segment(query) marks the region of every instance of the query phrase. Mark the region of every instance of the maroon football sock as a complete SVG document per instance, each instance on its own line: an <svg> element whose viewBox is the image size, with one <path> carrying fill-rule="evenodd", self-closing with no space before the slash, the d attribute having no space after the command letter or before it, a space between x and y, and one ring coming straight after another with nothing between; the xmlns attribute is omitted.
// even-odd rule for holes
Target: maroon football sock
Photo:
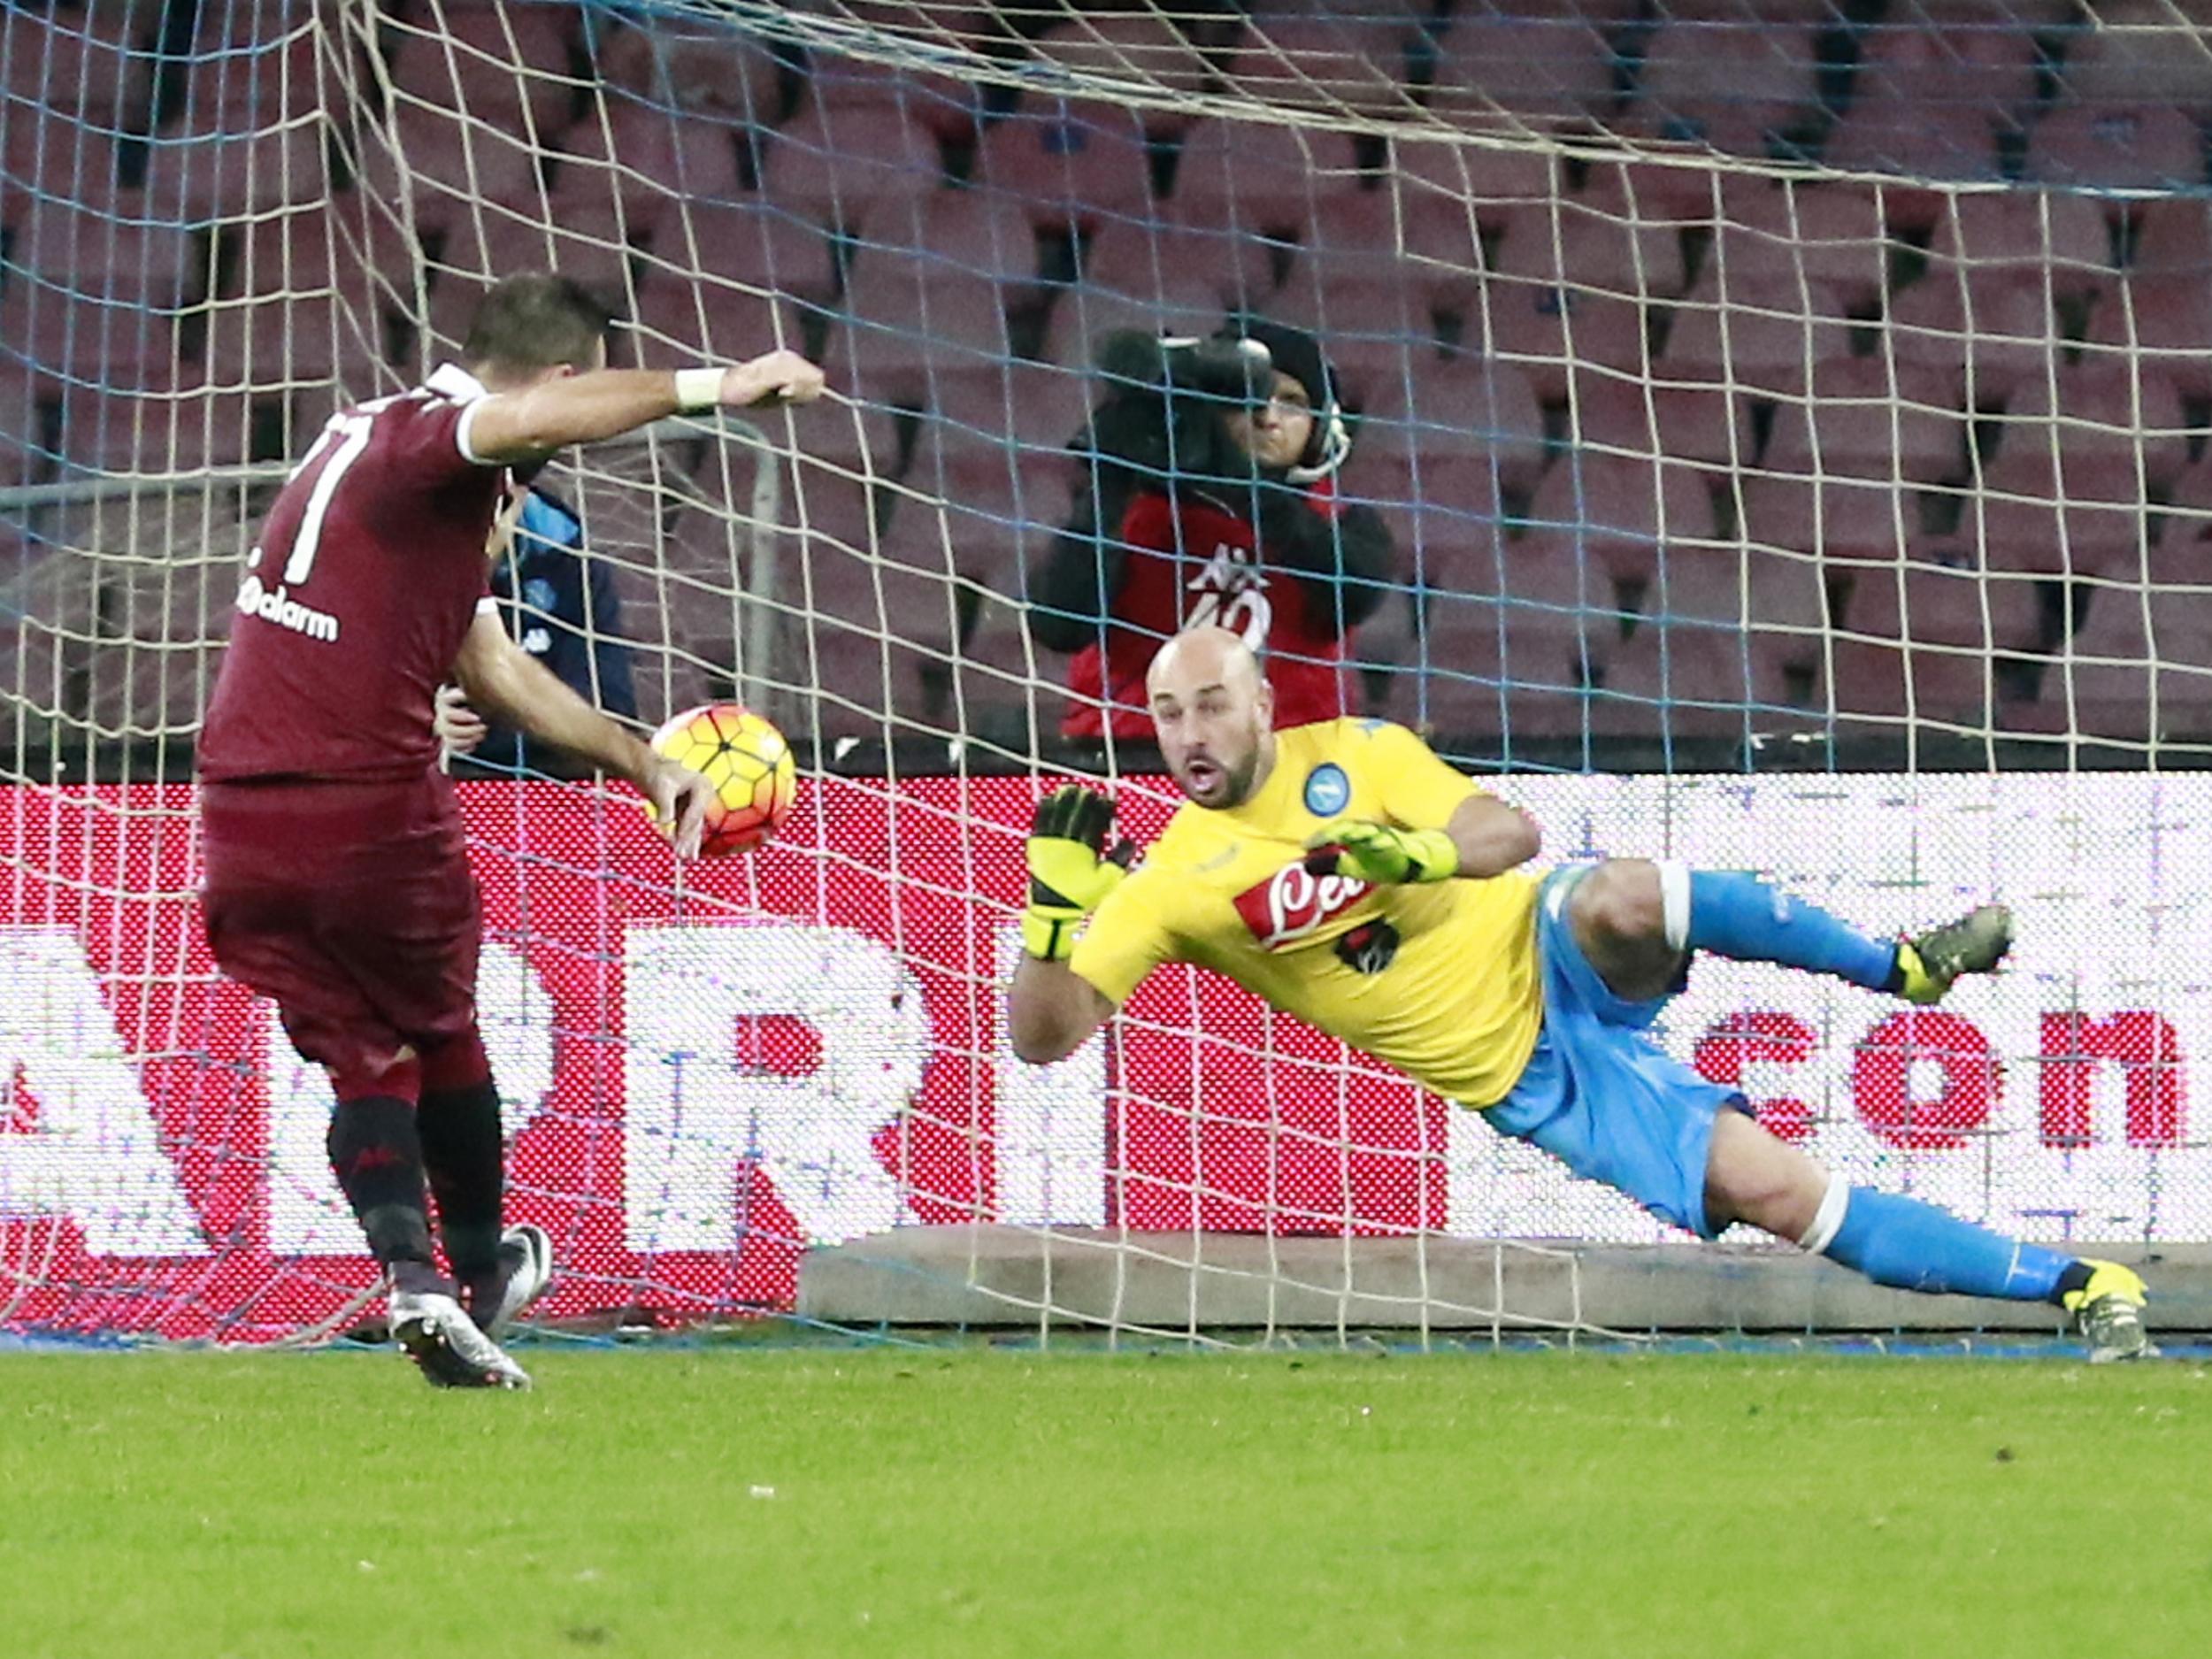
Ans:
<svg viewBox="0 0 2212 1659"><path fill-rule="evenodd" d="M435 1269L427 1216L423 1158L412 1103L391 1095L372 1095L340 1101L332 1118L326 1145L334 1171L366 1236L371 1253L381 1266L393 1271L403 1265Z"/></svg>

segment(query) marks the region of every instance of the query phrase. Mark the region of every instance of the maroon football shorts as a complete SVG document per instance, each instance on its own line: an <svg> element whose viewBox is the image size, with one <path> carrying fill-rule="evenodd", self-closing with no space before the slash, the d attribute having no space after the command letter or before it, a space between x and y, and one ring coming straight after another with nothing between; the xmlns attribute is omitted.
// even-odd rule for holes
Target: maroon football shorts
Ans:
<svg viewBox="0 0 2212 1659"><path fill-rule="evenodd" d="M421 779L396 783L287 780L204 785L201 795L204 919L213 956L225 973L274 1000L296 1049L331 1071L342 1098L371 1092L408 1045L421 1052L472 1030L480 930L480 902L451 783L428 772Z"/></svg>

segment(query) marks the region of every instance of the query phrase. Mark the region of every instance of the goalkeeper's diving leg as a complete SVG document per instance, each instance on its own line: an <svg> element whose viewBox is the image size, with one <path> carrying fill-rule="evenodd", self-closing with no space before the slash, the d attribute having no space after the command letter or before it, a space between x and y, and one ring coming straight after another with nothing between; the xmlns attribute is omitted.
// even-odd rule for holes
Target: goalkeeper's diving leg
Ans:
<svg viewBox="0 0 2212 1659"><path fill-rule="evenodd" d="M1543 1037L1521 1085L1492 1114L1499 1127L1549 1146L1583 1172L1607 1179L1660 1213L1709 1237L1740 1220L1899 1289L2050 1302L2073 1315L2095 1361L2154 1356L2144 1323L2145 1285L2131 1270L2006 1237L1916 1199L1849 1184L1755 1124L1738 1095L1701 1078L1640 1035L1679 983L1691 951L1793 965L1930 1005L1962 976L1993 972L2011 945L2010 913L1996 904L1901 941L1880 941L1746 873L1696 872L1630 859L1555 874L1538 907L1546 1002ZM1630 1118L1661 1125L1647 1132L1628 1125Z"/></svg>

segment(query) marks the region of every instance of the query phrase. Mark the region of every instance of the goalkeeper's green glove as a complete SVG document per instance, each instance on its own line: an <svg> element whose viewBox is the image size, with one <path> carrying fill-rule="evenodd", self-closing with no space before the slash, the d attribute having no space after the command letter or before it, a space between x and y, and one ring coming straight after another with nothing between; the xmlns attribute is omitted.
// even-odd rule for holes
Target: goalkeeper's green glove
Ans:
<svg viewBox="0 0 2212 1659"><path fill-rule="evenodd" d="M1046 961L1063 961L1074 948L1076 928L1085 916L1097 908L1125 878L1136 849L1126 840L1107 848L1115 810L1110 798L1087 788L1070 784L1052 791L1036 804L1025 853L1030 879L1028 900L1021 927L1027 954Z"/></svg>
<svg viewBox="0 0 2212 1659"><path fill-rule="evenodd" d="M1458 873L1459 858L1456 846L1445 831L1402 829L1372 821L1343 818L1324 826L1309 838L1307 868L1316 874L1336 873L1376 885L1435 882L1451 879Z"/></svg>

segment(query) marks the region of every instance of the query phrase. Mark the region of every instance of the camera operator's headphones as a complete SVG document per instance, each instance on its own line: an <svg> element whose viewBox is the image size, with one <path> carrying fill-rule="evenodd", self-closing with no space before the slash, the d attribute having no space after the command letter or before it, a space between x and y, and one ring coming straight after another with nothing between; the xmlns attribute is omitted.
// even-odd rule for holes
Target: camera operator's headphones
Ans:
<svg viewBox="0 0 2212 1659"><path fill-rule="evenodd" d="M1350 431L1339 398L1335 374L1314 337L1304 331L1258 318L1235 317L1212 337L1233 344L1246 357L1256 396L1272 390L1264 376L1279 370L1300 382L1313 400L1313 430L1300 464L1285 470L1286 481L1303 488L1331 476L1348 460L1351 445ZM1161 346L1169 351L1202 343L1195 336L1163 338Z"/></svg>

